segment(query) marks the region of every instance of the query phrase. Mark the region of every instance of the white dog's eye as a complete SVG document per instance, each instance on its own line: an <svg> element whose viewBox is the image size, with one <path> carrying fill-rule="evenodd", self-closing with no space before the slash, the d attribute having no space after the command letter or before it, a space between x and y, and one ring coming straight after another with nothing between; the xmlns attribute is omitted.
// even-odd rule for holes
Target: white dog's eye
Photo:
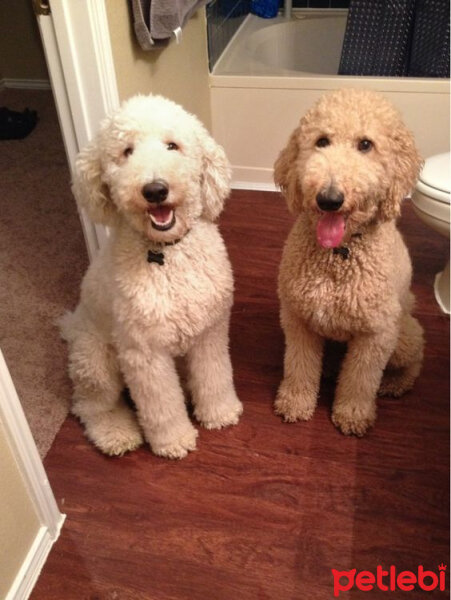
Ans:
<svg viewBox="0 0 451 600"><path fill-rule="evenodd" d="M325 147L329 146L331 142L330 141L328 137L324 136L321 136L316 142L316 147L322 148Z"/></svg>
<svg viewBox="0 0 451 600"><path fill-rule="evenodd" d="M363 139L358 142L358 143L357 147L360 152L367 152L371 150L373 146L373 143L368 139Z"/></svg>
<svg viewBox="0 0 451 600"><path fill-rule="evenodd" d="M134 150L133 146L129 146L123 151L123 155L126 157L131 156L129 155L133 154L133 150Z"/></svg>
<svg viewBox="0 0 451 600"><path fill-rule="evenodd" d="M167 143L167 149L171 151L174 150L174 151L179 150L179 146L175 143L174 142L171 142Z"/></svg>

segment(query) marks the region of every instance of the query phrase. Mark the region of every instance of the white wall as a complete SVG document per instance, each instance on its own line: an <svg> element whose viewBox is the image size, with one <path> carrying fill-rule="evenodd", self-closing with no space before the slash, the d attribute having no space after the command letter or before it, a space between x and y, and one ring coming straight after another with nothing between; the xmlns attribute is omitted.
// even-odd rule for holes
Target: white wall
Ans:
<svg viewBox="0 0 451 600"><path fill-rule="evenodd" d="M40 523L38 514L8 442L7 435L4 425L0 421L0 541L0 598L5 598L27 556L40 528Z"/></svg>

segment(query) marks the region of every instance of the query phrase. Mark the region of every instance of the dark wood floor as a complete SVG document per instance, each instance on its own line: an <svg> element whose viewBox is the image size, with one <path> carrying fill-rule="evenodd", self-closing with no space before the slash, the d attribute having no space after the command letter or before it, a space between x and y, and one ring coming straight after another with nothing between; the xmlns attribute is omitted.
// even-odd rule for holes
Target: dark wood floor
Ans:
<svg viewBox="0 0 451 600"><path fill-rule="evenodd" d="M239 426L219 432L200 430L198 451L175 463L153 456L146 447L117 460L100 455L84 438L80 425L71 417L66 421L44 463L58 502L67 519L60 538L51 553L32 596L32 600L264 600L328 600L333 598L331 569L376 571L377 565L415 571L420 564L435 571L441 562L449 562L449 318L441 315L432 295L433 275L445 265L448 241L430 233L406 205L401 223L414 263L414 289L418 298L417 313L425 329L427 342L424 370L414 390L400 400L380 399L377 426L363 439L343 437L330 422L333 384L324 382L316 415L309 423L284 424L272 413L272 404L282 373L283 339L279 326L276 279L282 246L291 222L283 202L277 194L234 191L221 223L235 271L236 290L231 329L231 345L237 389L246 409ZM341 598L368 598L367 592L342 592ZM430 592L428 598L444 598L444 592ZM376 589L369 598L387 597ZM399 598L399 591L387 596Z"/></svg>

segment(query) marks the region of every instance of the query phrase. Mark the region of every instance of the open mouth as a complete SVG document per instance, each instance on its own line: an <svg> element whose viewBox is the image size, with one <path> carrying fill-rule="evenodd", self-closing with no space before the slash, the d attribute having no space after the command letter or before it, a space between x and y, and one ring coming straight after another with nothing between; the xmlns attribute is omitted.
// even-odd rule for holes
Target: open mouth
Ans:
<svg viewBox="0 0 451 600"><path fill-rule="evenodd" d="M147 212L151 221L151 224L154 229L161 231L166 231L170 229L174 226L176 220L174 207L168 204L159 204L152 206L147 207Z"/></svg>
<svg viewBox="0 0 451 600"><path fill-rule="evenodd" d="M316 234L318 243L324 248L332 248L339 247L341 244L345 234L346 224L346 219L343 213L331 212L321 212L320 217L317 223Z"/></svg>

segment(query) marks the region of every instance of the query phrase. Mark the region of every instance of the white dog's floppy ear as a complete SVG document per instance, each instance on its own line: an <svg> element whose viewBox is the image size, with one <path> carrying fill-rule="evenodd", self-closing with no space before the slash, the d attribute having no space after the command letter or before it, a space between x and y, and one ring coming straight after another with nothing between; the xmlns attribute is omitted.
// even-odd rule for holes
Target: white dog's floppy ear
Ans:
<svg viewBox="0 0 451 600"><path fill-rule="evenodd" d="M201 182L203 201L203 209L202 216L213 222L219 215L223 209L224 203L230 192L231 172L231 166L222 147L217 144L204 129L201 136L201 144L203 149Z"/></svg>
<svg viewBox="0 0 451 600"><path fill-rule="evenodd" d="M419 176L423 161L416 147L414 138L410 131L401 122L393 134L393 160L389 166L391 182L387 195L382 201L379 209L382 220L387 221L395 219L400 215L402 201L411 194Z"/></svg>
<svg viewBox="0 0 451 600"><path fill-rule="evenodd" d="M301 199L301 192L298 185L298 179L296 169L296 160L298 155L299 147L298 138L300 134L300 126L293 131L285 148L280 153L274 165L274 180L277 186L281 189L282 193L286 200L289 211L294 212L300 208Z"/></svg>
<svg viewBox="0 0 451 600"><path fill-rule="evenodd" d="M109 193L108 187L101 179L102 170L98 146L96 138L78 154L75 163L75 170L72 188L74 195L79 203L87 212L89 216L94 222L101 223L105 225L112 225L115 219L116 210Z"/></svg>

